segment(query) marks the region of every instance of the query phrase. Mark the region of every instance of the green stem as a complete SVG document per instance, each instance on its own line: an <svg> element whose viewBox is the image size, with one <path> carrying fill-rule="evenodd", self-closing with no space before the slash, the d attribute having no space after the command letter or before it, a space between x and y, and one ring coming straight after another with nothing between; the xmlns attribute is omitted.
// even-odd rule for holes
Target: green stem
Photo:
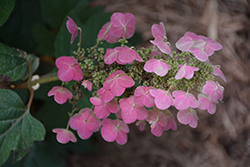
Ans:
<svg viewBox="0 0 250 167"><path fill-rule="evenodd" d="M51 74L42 76L40 79L32 81L31 84L32 86L38 83L41 84L47 83L55 81L58 81L59 79L57 75L57 73L53 73Z"/></svg>

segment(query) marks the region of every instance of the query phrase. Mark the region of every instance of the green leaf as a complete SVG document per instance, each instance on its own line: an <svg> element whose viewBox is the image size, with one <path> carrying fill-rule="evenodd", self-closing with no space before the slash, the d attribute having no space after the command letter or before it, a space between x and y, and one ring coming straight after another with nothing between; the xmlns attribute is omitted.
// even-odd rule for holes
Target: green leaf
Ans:
<svg viewBox="0 0 250 167"><path fill-rule="evenodd" d="M14 81L15 81L21 78L24 74L26 70L27 65L27 61L23 58L19 56L22 55L17 51L11 48L0 43L0 74L9 76Z"/></svg>
<svg viewBox="0 0 250 167"><path fill-rule="evenodd" d="M38 67L39 65L39 58L31 54L27 54L29 55L26 55L23 57L27 58L27 59L31 65L32 71L32 73L34 73ZM29 69L28 64L27 64L26 68L25 72L21 79L24 80L25 80L29 77L30 73ZM27 60L26 62L27 63Z"/></svg>
<svg viewBox="0 0 250 167"><path fill-rule="evenodd" d="M12 149L15 156L14 161L17 161L24 157L29 150L32 146L35 140L43 140L45 135L45 130L43 126L40 122L30 115L29 109L26 108L17 94L13 91L4 89L0 89L0 158L0 165L2 165L7 159Z"/></svg>
<svg viewBox="0 0 250 167"><path fill-rule="evenodd" d="M0 75L10 76L9 77L13 80L11 81L15 81L19 79L23 79L24 80L28 78L29 75L28 60L30 64L31 62L32 72L33 72L36 70L39 64L39 60L38 58L34 56L29 54L30 55L23 54L20 52L1 43L0 44Z"/></svg>
<svg viewBox="0 0 250 167"><path fill-rule="evenodd" d="M0 0L0 28L8 18L14 7L15 1L16 0Z"/></svg>

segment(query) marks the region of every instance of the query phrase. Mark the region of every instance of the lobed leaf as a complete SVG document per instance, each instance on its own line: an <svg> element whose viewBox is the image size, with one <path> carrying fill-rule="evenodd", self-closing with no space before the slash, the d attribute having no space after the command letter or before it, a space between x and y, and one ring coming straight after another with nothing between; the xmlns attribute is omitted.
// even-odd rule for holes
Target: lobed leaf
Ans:
<svg viewBox="0 0 250 167"><path fill-rule="evenodd" d="M12 149L15 156L14 161L17 161L24 157L29 150L32 146L35 140L43 140L45 135L45 130L43 126L39 121L32 117L29 111L24 105L18 95L14 91L4 89L0 89L0 158L0 165L2 165L7 159Z"/></svg>
<svg viewBox="0 0 250 167"><path fill-rule="evenodd" d="M31 63L33 73L36 70L39 64L39 59L33 55L25 55L18 51L1 43L0 44L0 75L4 75L10 77L12 80L13 81L20 79L24 80L28 78L29 74L28 63L28 60L30 64Z"/></svg>
<svg viewBox="0 0 250 167"><path fill-rule="evenodd" d="M0 28L8 18L12 11L14 7L15 1L16 0L0 0Z"/></svg>

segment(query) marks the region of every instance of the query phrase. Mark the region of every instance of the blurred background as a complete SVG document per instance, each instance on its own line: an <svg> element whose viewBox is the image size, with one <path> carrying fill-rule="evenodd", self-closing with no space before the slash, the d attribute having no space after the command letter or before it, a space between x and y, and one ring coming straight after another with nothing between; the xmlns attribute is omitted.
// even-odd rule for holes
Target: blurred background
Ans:
<svg viewBox="0 0 250 167"><path fill-rule="evenodd" d="M51 162L55 166L80 167L187 167L250 167L250 0L244 0L124 0L105 0L79 1L83 4L85 11L81 13L81 6L65 0L57 4L47 0L39 1L38 5L28 0L16 1L16 6L14 12L21 8L24 13L32 12L42 16L29 16L35 20L40 17L45 21L32 23L32 31L29 20L22 18L17 18L24 29L29 30L30 34L21 36L12 32L13 40L6 34L8 26L15 23L8 22L0 30L0 41L15 47L23 49L40 57L41 65L37 72L42 74L53 69L55 57L60 54L59 46L63 47L57 35L64 31L60 27L65 27L66 15L70 15L78 21L71 9L82 15L79 19L84 25L91 23L86 15L95 16L94 25L98 24L93 36L97 36L98 29L108 20L112 12L132 13L136 19L136 28L137 34L131 43L137 44L137 48L144 47L151 47L149 40L153 39L151 32L151 25L163 22L166 28L168 39L174 48L175 42L188 31L208 37L222 44L224 48L210 57L210 62L215 65L220 65L227 79L226 84L222 79L216 78L225 89L223 103L219 103L215 114L211 115L203 111L198 111L199 120L198 127L194 129L178 123L177 131L167 131L159 138L152 135L148 126L142 133L134 124L130 125L129 139L127 145L121 146L116 143L106 143L97 132L90 140L84 141L79 140L77 144L69 144L61 146L55 142L55 135L51 133L51 129L61 125L66 122L67 117L61 121L54 119L68 115L61 110L71 106L60 106L51 101L44 101L49 88L59 83L51 83L41 87L36 94L33 104L33 115L44 123L47 130L46 142L37 142L25 159L20 162L15 166L30 166L36 162L28 163L30 159L44 156L43 160L37 162L41 163L46 161ZM68 34L66 43L69 44L70 35ZM25 92L19 93L25 98ZM48 158L43 154L49 153ZM29 7L34 10L28 12ZM6 166L10 165L9 159ZM12 41L23 41L18 43ZM63 7L59 6L64 3ZM52 148L56 145L56 149Z"/></svg>

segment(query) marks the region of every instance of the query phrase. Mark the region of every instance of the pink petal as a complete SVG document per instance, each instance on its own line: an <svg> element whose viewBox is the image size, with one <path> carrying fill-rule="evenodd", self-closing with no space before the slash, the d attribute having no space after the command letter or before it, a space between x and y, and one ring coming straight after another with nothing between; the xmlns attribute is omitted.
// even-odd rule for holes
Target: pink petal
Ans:
<svg viewBox="0 0 250 167"><path fill-rule="evenodd" d="M102 119L107 118L110 114L110 112L107 106L105 105L107 104L102 104L104 105L96 106L94 107L94 111L97 118Z"/></svg>
<svg viewBox="0 0 250 167"><path fill-rule="evenodd" d="M121 109L125 110L129 110L133 104L132 100L131 102L131 97L129 98L123 98L119 100L119 104Z"/></svg>
<svg viewBox="0 0 250 167"><path fill-rule="evenodd" d="M126 27L125 38L128 39L132 37L134 35L135 29L134 27Z"/></svg>
<svg viewBox="0 0 250 167"><path fill-rule="evenodd" d="M178 71L175 76L176 81L177 80L181 79L185 76L186 70L185 72L185 67L186 66L182 65L177 66L180 67Z"/></svg>
<svg viewBox="0 0 250 167"><path fill-rule="evenodd" d="M122 27L116 27L112 25L111 24L110 33L111 35L119 38L122 37L123 37L124 31L124 27L120 26Z"/></svg>
<svg viewBox="0 0 250 167"><path fill-rule="evenodd" d="M73 80L78 81L82 80L83 78L83 73L79 65L75 65L71 68L74 70L74 75Z"/></svg>
<svg viewBox="0 0 250 167"><path fill-rule="evenodd" d="M85 118L82 117L82 114L76 113L78 114L74 114L70 119L69 123L71 128L75 130L80 129L84 124Z"/></svg>
<svg viewBox="0 0 250 167"><path fill-rule="evenodd" d="M193 108L197 108L199 105L199 104L195 97L193 97L195 96L190 93L188 93L187 97L189 101L189 106Z"/></svg>
<svg viewBox="0 0 250 167"><path fill-rule="evenodd" d="M115 80L113 85L111 89L112 94L115 96L121 96L125 91L125 87L121 86L118 81L119 80Z"/></svg>
<svg viewBox="0 0 250 167"><path fill-rule="evenodd" d="M58 86L54 86L48 93L48 96L51 96L56 94L62 87Z"/></svg>
<svg viewBox="0 0 250 167"><path fill-rule="evenodd" d="M56 137L58 142L64 144L68 143L69 141L76 142L77 140L74 134L70 131L65 129L59 128L51 130L55 133L57 133Z"/></svg>
<svg viewBox="0 0 250 167"><path fill-rule="evenodd" d="M168 118L167 124L164 129L165 130L170 130L168 129L177 130L177 125L175 119L172 115L173 114L169 113L172 114L167 116Z"/></svg>
<svg viewBox="0 0 250 167"><path fill-rule="evenodd" d="M158 41L154 41L150 40L150 42L158 47L160 51L166 54L168 54L172 55L172 54L171 50L169 46L166 42Z"/></svg>
<svg viewBox="0 0 250 167"><path fill-rule="evenodd" d="M92 131L87 127L89 126L82 126L81 128L77 130L77 132L80 138L84 140L90 138L92 136L93 132L94 131Z"/></svg>
<svg viewBox="0 0 250 167"><path fill-rule="evenodd" d="M126 133L129 133L129 128L127 124L121 120L117 119L118 120L114 120L115 124L120 127L120 130Z"/></svg>
<svg viewBox="0 0 250 167"><path fill-rule="evenodd" d="M111 142L115 141L117 137L118 131L116 128L113 124L107 124L103 125L103 126L101 130L101 134L104 140L107 140L105 141Z"/></svg>
<svg viewBox="0 0 250 167"><path fill-rule="evenodd" d="M203 110L207 110L211 102L210 101L210 100L203 95L201 94L198 95L199 100L198 98L199 108Z"/></svg>
<svg viewBox="0 0 250 167"><path fill-rule="evenodd" d="M115 43L119 41L120 37L118 37L114 36L109 32L107 35L106 41L110 43Z"/></svg>
<svg viewBox="0 0 250 167"><path fill-rule="evenodd" d="M147 72L154 72L154 66L156 65L157 67L158 63L158 60L156 59L151 59L147 61L144 66L144 70Z"/></svg>
<svg viewBox="0 0 250 167"><path fill-rule="evenodd" d="M66 82L71 81L72 80L74 76L74 71L70 68L66 67L64 68L60 68L58 71L58 77L61 81Z"/></svg>
<svg viewBox="0 0 250 167"><path fill-rule="evenodd" d="M125 26L126 22L126 17L123 13L117 12L116 12L112 14L111 18L111 22L112 26L119 27L123 27L124 24ZM129 16L128 17L129 19Z"/></svg>
<svg viewBox="0 0 250 167"><path fill-rule="evenodd" d="M124 75L120 75L117 79L118 83L123 87L128 88L134 86L135 82L130 76Z"/></svg>
<svg viewBox="0 0 250 167"><path fill-rule="evenodd" d="M70 43L72 44L74 40L78 33L78 27L74 21L69 17L67 15L68 19L66 23L66 26L68 30L72 35Z"/></svg>
<svg viewBox="0 0 250 167"><path fill-rule="evenodd" d="M128 109L130 110L122 110L121 113L122 118L125 123L129 124L135 122L137 118L137 113L135 109L133 108Z"/></svg>
<svg viewBox="0 0 250 167"><path fill-rule="evenodd" d="M207 111L211 114L214 114L216 111L216 104L213 102L211 102L208 108L207 107Z"/></svg>
<svg viewBox="0 0 250 167"><path fill-rule="evenodd" d="M90 97L90 102L94 105L102 105L103 104L102 100L98 97Z"/></svg>
<svg viewBox="0 0 250 167"><path fill-rule="evenodd" d="M170 71L171 67L171 66L161 61L160 60L157 66L154 66L154 71L157 75L161 76L165 76L168 72L169 69Z"/></svg>
<svg viewBox="0 0 250 167"><path fill-rule="evenodd" d="M164 130L164 128L158 124L155 124L157 125L153 128L151 128L151 133L156 136L159 137L161 136Z"/></svg>
<svg viewBox="0 0 250 167"><path fill-rule="evenodd" d="M134 15L130 13L126 13L125 15L126 19L126 26L129 27L134 27L136 22Z"/></svg>
<svg viewBox="0 0 250 167"><path fill-rule="evenodd" d="M177 113L177 118L179 122L186 125L190 123L192 118L191 119L190 111L184 110L182 110Z"/></svg>
<svg viewBox="0 0 250 167"><path fill-rule="evenodd" d="M197 127L198 123L197 119L195 117L191 117L191 120L189 124L190 127L195 128Z"/></svg>
<svg viewBox="0 0 250 167"><path fill-rule="evenodd" d="M100 90L104 90L102 94L98 94L98 92L101 92L99 91L96 93L99 95L101 95L100 98L103 102L107 102L111 101L114 97L114 96L110 89L108 90L107 90L103 88L99 89Z"/></svg>
<svg viewBox="0 0 250 167"><path fill-rule="evenodd" d="M155 99L151 94L147 94L149 95L144 96L143 104L147 107L149 108L155 106L154 98Z"/></svg>
<svg viewBox="0 0 250 167"><path fill-rule="evenodd" d="M115 113L119 112L120 110L120 108L118 104L114 98L113 100L111 100L108 104L107 102L107 107L110 112Z"/></svg>
<svg viewBox="0 0 250 167"><path fill-rule="evenodd" d="M180 97L174 99L174 104L176 108L176 109L180 110L184 110L189 109L187 108L191 105L189 105L189 101L187 97L183 97L179 98Z"/></svg>
<svg viewBox="0 0 250 167"><path fill-rule="evenodd" d="M95 117L91 114L88 119L87 126L88 124L88 129L92 131L93 132L95 132L99 130L101 126L101 121Z"/></svg>
<svg viewBox="0 0 250 167"><path fill-rule="evenodd" d="M151 26L151 31L154 38L158 38L161 42L164 38L164 36L166 36L165 30L163 26L165 25L161 22L160 25L156 24L153 24L152 28Z"/></svg>
<svg viewBox="0 0 250 167"><path fill-rule="evenodd" d="M157 96L155 97L155 101L156 107L162 110L169 108L172 104L173 106L173 99L170 94L164 91L165 92L159 91Z"/></svg>
<svg viewBox="0 0 250 167"><path fill-rule="evenodd" d="M188 36L185 36L181 38L175 43L177 44L175 44L178 49L182 51L188 51L188 50L192 45L194 43L194 39L192 39L192 38Z"/></svg>
<svg viewBox="0 0 250 167"><path fill-rule="evenodd" d="M118 131L116 141L118 144L122 145L126 144L128 137L127 138L127 133L126 133L122 131Z"/></svg>
<svg viewBox="0 0 250 167"><path fill-rule="evenodd" d="M111 64L115 62L113 61L116 61L118 53L119 52L114 49L112 49L108 48L106 51L105 55L104 56L104 60L106 64Z"/></svg>
<svg viewBox="0 0 250 167"><path fill-rule="evenodd" d="M111 26L111 22L108 22L104 24L98 34L98 39L101 40L105 40L107 37L107 35L109 31Z"/></svg>
<svg viewBox="0 0 250 167"><path fill-rule="evenodd" d="M205 51L204 51L201 49L189 49L189 51L193 54L194 54L195 57L199 60L203 62L207 61L208 60L208 56Z"/></svg>
<svg viewBox="0 0 250 167"><path fill-rule="evenodd" d="M92 83L91 82L87 80L83 80L82 84L80 84L84 86L84 88L87 88L90 92L92 89Z"/></svg>
<svg viewBox="0 0 250 167"><path fill-rule="evenodd" d="M214 70L213 73L214 75L219 76L226 82L227 82L227 81L223 73L220 69L221 68L214 67L213 70Z"/></svg>
<svg viewBox="0 0 250 167"><path fill-rule="evenodd" d="M141 106L137 106L135 107L134 108L134 109L137 113L137 119L139 120L143 120L147 118L148 116L147 109L146 111L145 107Z"/></svg>
<svg viewBox="0 0 250 167"><path fill-rule="evenodd" d="M200 69L196 67L188 66L186 64L185 69L185 78L187 79L191 79L193 77L194 73L194 71L198 71Z"/></svg>

